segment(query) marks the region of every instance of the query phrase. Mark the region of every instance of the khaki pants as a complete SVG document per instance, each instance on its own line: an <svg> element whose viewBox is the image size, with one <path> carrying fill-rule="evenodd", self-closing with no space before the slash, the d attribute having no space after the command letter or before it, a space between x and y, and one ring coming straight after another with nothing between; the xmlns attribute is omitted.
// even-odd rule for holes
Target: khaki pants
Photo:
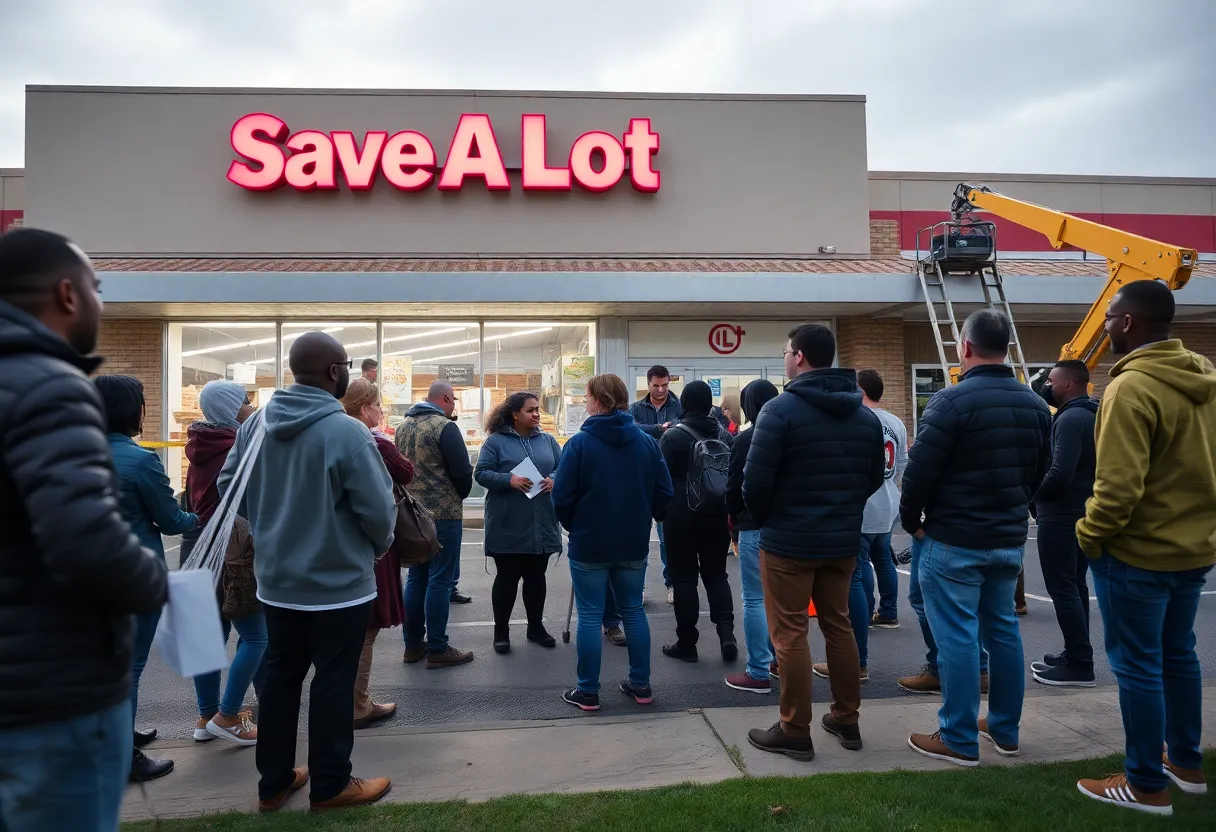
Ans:
<svg viewBox="0 0 1216 832"><path fill-rule="evenodd" d="M366 717L372 712L373 702L368 692L374 645L379 629L367 629L364 644L360 658L354 691L354 719L360 719Z"/></svg>
<svg viewBox="0 0 1216 832"><path fill-rule="evenodd" d="M791 736L809 736L812 713L812 662L808 640L808 605L814 600L820 628L825 640L827 661L833 698L832 713L843 724L857 724L861 696L859 654L849 618L848 595L857 556L831 559L799 559L772 555L760 550L760 567L768 626L781 674L780 713L783 730Z"/></svg>

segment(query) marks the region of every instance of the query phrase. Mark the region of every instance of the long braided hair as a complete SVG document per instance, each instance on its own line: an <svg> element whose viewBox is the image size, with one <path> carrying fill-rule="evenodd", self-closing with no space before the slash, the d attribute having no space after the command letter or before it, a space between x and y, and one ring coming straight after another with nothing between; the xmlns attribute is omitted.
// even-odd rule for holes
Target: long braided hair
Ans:
<svg viewBox="0 0 1216 832"><path fill-rule="evenodd" d="M527 391L519 391L511 394L502 402L491 410L486 420L485 429L487 435L500 431L507 427L514 427L514 416L523 409L529 399L539 400L538 394Z"/></svg>

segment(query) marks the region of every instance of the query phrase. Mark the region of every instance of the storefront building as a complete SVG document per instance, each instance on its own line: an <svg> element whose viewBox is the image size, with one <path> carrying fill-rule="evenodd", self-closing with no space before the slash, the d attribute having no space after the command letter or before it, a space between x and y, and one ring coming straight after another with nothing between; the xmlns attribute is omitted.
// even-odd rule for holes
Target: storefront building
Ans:
<svg viewBox="0 0 1216 832"><path fill-rule="evenodd" d="M945 217L955 185L966 181L1200 251L1202 263L1178 298L1178 333L1192 349L1216 355L1216 180L870 172L866 161L865 98L853 96L740 96L443 91L301 90L28 87L26 168L0 171L0 228L16 223L59 230L93 256L106 300L102 371L131 373L143 379L149 401L144 440L174 442L197 415L197 392L208 379L227 378L243 382L260 404L292 378L285 359L293 338L310 329L327 330L345 345L357 369L364 357L377 359L390 431L435 378L446 378L459 390L458 420L475 455L487 411L512 391L533 390L542 398L545 429L563 438L581 424L583 383L592 372L617 372L642 395L649 366L668 366L677 392L689 379L706 379L720 401L756 377L783 383L782 350L790 327L815 320L835 328L841 366L878 368L888 385L884 403L913 427L918 413L943 378L911 259L918 230ZM1005 279L1024 347L1035 368L1049 367L1104 283L1105 263L1051 247L1030 231L998 224ZM960 316L980 306L981 288L963 283L952 289ZM181 476L180 450L168 449L171 474Z"/></svg>

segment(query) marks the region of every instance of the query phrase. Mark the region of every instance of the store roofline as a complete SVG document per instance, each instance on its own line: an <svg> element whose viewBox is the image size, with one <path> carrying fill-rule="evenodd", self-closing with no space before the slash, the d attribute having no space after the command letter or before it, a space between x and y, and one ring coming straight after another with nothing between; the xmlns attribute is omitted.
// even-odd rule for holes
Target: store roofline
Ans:
<svg viewBox="0 0 1216 832"><path fill-rule="evenodd" d="M872 181L941 181L954 183L967 182L974 184L983 184L985 180L1008 182L1049 183L1160 185L1216 186L1216 178L1202 177L1168 177L1145 175L1100 175L1053 173L1040 174L1009 172L1002 173L996 172L976 173L970 172L916 171L891 171L871 170L868 177Z"/></svg>

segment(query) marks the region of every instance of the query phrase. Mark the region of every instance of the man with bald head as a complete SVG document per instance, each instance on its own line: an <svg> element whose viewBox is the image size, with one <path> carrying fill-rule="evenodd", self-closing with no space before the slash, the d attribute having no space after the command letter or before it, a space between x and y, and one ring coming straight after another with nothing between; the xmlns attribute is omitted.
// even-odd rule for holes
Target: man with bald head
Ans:
<svg viewBox="0 0 1216 832"><path fill-rule="evenodd" d="M165 563L143 548L120 513L100 397L86 376L103 362L87 357L97 346L102 307L98 280L86 255L63 235L27 227L0 235L0 780L0 829L16 832L57 829L114 831L131 766L133 743L130 701L134 615L159 612L167 596Z"/></svg>
<svg viewBox="0 0 1216 832"><path fill-rule="evenodd" d="M368 804L382 797L391 787L387 778L363 780L351 777L354 687L376 588L373 564L392 544L397 513L391 481L368 427L345 414L339 400L347 390L352 364L341 344L328 334L307 331L292 343L288 360L295 383L275 393L260 418L245 421L217 482L221 495L227 490L255 430L266 430L242 503L256 547L255 568L259 599L264 605L268 639L260 706L256 762L260 774L259 809L275 811L311 777L311 806L324 809ZM310 690L308 767L294 768L301 688L310 668L316 668Z"/></svg>
<svg viewBox="0 0 1216 832"><path fill-rule="evenodd" d="M413 406L395 433L395 446L414 464L415 478L407 488L417 501L428 509L434 518L441 550L429 563L410 567L403 594L406 620L403 632L405 641L404 662L410 664L426 658L428 670L449 667L472 662L473 652L459 650L449 645L447 633L450 601L458 575L463 523L463 501L472 489L472 467L464 440L453 416L455 409L455 392L448 382L437 380L429 387L427 400Z"/></svg>

